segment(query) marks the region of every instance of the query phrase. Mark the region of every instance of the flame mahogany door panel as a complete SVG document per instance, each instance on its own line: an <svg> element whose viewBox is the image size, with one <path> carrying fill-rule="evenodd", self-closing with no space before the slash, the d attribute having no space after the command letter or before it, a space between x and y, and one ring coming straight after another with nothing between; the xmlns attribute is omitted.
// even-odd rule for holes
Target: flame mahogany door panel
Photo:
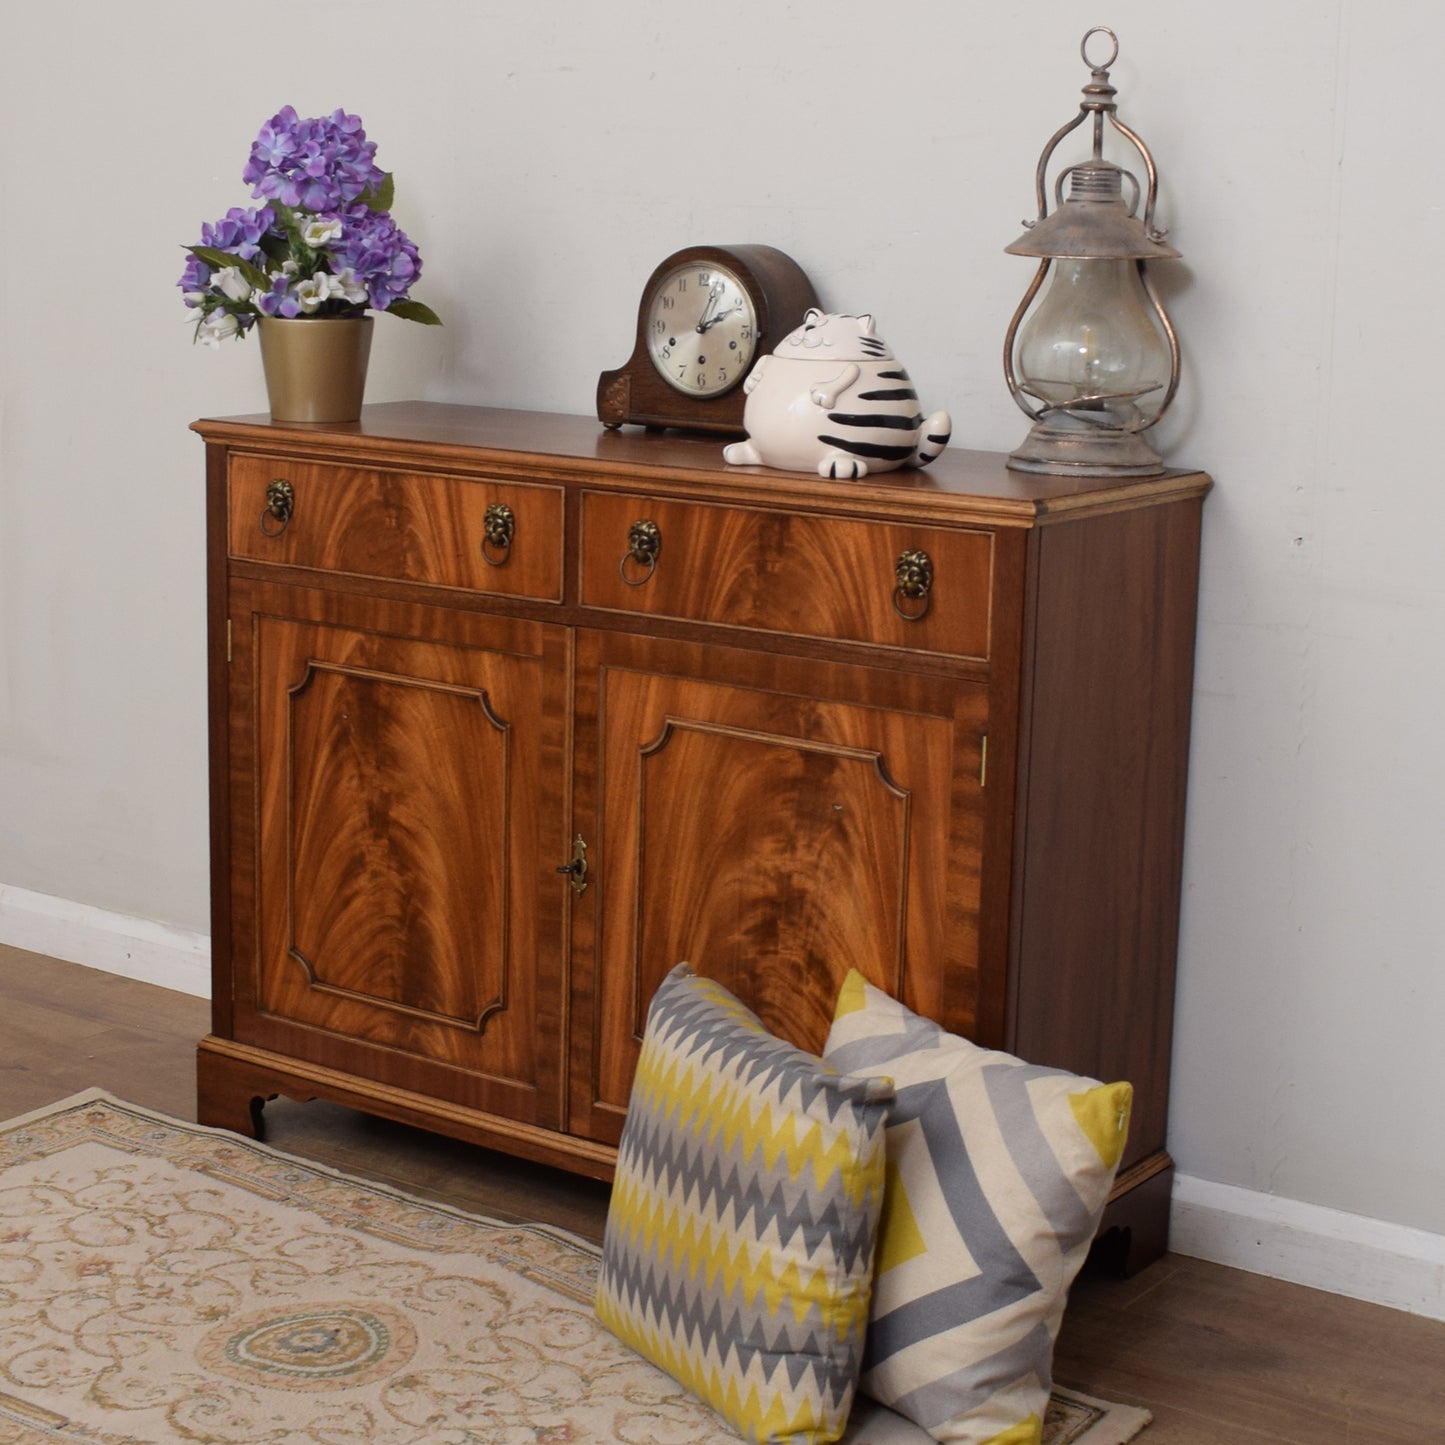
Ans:
<svg viewBox="0 0 1445 1445"><path fill-rule="evenodd" d="M565 830L560 789L546 784L561 769L568 643L563 629L394 604L364 603L300 589L239 588L233 608L236 755L249 758L254 805L235 811L237 955L235 1037L241 1041L531 1123L560 1127L562 919L550 858Z"/></svg>
<svg viewBox="0 0 1445 1445"><path fill-rule="evenodd" d="M573 951L574 1021L571 1061L571 1129L615 1144L622 1125L649 1000L666 971L683 960L744 998L772 1030L820 1052L841 983L850 968L956 1030L972 1033L978 986L978 935L983 817L980 773L987 690L980 684L611 633L582 633L578 645L578 758L596 762L578 781L578 824L594 847L587 943Z"/></svg>

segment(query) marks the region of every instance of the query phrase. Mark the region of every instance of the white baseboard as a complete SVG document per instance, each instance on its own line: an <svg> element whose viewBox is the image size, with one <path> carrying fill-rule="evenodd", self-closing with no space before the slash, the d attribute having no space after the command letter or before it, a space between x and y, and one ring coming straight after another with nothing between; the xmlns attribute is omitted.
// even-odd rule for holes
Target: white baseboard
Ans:
<svg viewBox="0 0 1445 1445"><path fill-rule="evenodd" d="M1196 1178L1176 1173L1171 1210L1171 1251L1439 1320L1445 1320L1445 1235Z"/></svg>
<svg viewBox="0 0 1445 1445"><path fill-rule="evenodd" d="M201 997L210 997L210 937L0 883L0 943Z"/></svg>

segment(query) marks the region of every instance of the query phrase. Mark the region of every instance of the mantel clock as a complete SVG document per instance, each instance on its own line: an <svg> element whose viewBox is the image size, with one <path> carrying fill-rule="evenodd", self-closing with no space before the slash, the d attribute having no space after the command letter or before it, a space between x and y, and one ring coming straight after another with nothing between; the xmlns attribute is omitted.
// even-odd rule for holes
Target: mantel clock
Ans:
<svg viewBox="0 0 1445 1445"><path fill-rule="evenodd" d="M628 423L742 435L744 396L741 384L754 362L799 323L817 299L809 279L792 259L770 245L694 245L670 255L657 266L640 295L634 353L623 367L601 373L597 395L597 416L609 429Z"/></svg>

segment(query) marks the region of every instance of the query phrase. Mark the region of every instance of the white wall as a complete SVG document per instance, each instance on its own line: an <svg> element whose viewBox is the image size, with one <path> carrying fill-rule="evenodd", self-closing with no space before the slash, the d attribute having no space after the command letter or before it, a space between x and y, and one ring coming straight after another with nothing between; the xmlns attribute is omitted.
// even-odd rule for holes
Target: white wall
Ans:
<svg viewBox="0 0 1445 1445"><path fill-rule="evenodd" d="M0 273L0 885L182 929L207 928L201 454L191 419L264 408L254 344L195 352L174 282L200 224L247 200L238 176L255 129L281 105L358 111L399 182L397 212L426 259L419 295L446 317L442 333L380 320L371 398L425 397L589 413L598 372L628 355L636 292L658 258L694 240L768 240L798 258L833 308L874 311L931 405L949 406L962 444L1007 448L1024 428L1000 378L1000 340L1030 265L1001 252L1030 212L1037 151L1077 105L1082 30L1103 21L1120 33L1122 114L1152 143L1163 174L1161 212L1184 256L1166 279L1189 368L1179 403L1161 430L1171 460L1205 467L1219 483L1207 506L1172 1135L1179 1166L1194 1178L1445 1234L1445 962L1441 923L1445 497L1431 439L1442 309L1434 277L1440 195L1435 98L1445 14L1432 0L1302 0L964 6L953 0L747 0L686 12L667 0L535 4L345 1L224 11L171 0L71 3L9 9L0 64L0 194L7 243Z"/></svg>

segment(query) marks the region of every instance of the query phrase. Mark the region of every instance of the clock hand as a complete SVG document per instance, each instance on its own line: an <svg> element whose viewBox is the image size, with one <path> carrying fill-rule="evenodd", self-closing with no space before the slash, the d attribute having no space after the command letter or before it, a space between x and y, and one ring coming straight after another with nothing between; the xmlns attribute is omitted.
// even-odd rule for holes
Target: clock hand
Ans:
<svg viewBox="0 0 1445 1445"><path fill-rule="evenodd" d="M713 322L708 319L726 287L720 278L712 284L704 310L695 329L699 333L704 333Z"/></svg>
<svg viewBox="0 0 1445 1445"><path fill-rule="evenodd" d="M726 311L721 312L700 324L698 328L699 332L705 332L725 319L732 314L743 309L742 304L738 303L731 307Z"/></svg>

